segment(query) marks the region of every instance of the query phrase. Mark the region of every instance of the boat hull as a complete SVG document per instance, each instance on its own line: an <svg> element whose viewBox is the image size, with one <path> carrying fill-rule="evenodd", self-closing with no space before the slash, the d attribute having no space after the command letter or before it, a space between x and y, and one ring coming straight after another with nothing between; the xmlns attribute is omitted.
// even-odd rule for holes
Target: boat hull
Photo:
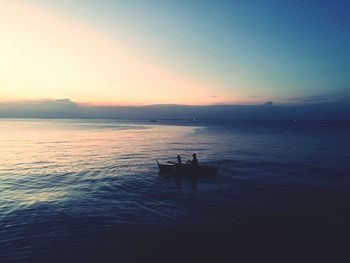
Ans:
<svg viewBox="0 0 350 263"><path fill-rule="evenodd" d="M207 165L202 165L194 166L190 164L184 164L180 165L172 164L162 164L158 163L159 169L160 174L164 175L168 175L189 176L209 176L216 175L218 171L218 167L215 167Z"/></svg>

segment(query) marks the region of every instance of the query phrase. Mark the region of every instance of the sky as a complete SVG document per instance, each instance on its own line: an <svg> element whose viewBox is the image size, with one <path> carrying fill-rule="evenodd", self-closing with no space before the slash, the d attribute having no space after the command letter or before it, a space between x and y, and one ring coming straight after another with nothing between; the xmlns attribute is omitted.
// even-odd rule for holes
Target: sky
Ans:
<svg viewBox="0 0 350 263"><path fill-rule="evenodd" d="M342 100L350 100L350 29L350 1L277 1L177 0L130 0L126 1L60 0L0 0L0 101L18 101L68 98L82 105L128 105L173 104L207 105L216 104L257 104L272 100L276 103L308 103L322 99L322 102Z"/></svg>

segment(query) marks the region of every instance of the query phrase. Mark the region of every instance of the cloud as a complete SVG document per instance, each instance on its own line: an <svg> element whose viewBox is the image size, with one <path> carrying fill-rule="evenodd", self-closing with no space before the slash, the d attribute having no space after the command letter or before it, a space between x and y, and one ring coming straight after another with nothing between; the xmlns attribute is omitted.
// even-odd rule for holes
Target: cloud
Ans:
<svg viewBox="0 0 350 263"><path fill-rule="evenodd" d="M318 120L350 120L350 102L312 103L281 105L274 105L272 101L258 105L221 105L201 106L179 105L154 105L133 107L119 106L85 106L79 105L67 99L61 100L45 100L10 103L0 103L0 117L15 118L92 118L149 119L193 119L194 116L197 119L252 119L275 120L291 120L295 119Z"/></svg>
<svg viewBox="0 0 350 263"><path fill-rule="evenodd" d="M0 117L11 117L18 118L16 117L35 118L43 118L48 117L52 118L63 117L78 117L79 106L75 103L68 99L61 99L57 100L51 99L46 100L37 100L15 101L8 101L0 103Z"/></svg>
<svg viewBox="0 0 350 263"><path fill-rule="evenodd" d="M307 103L329 103L346 102L350 102L350 95L346 94L325 94L321 95L308 96L300 97L296 97L288 98L286 101L288 102L304 104Z"/></svg>
<svg viewBox="0 0 350 263"><path fill-rule="evenodd" d="M263 104L266 106L274 106L274 105L273 101L267 101L267 102Z"/></svg>

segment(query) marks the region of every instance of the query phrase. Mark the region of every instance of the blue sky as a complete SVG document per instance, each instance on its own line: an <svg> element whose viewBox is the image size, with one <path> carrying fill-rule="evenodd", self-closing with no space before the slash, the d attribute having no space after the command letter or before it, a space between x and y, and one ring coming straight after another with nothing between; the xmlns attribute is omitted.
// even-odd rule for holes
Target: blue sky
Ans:
<svg viewBox="0 0 350 263"><path fill-rule="evenodd" d="M52 1L32 0L33 5L56 11L98 30L116 39L121 39L132 46L135 51L159 66L177 74L204 83L211 83L210 96L221 98L225 102L224 97L239 97L239 102L271 100L283 102L291 98L320 96L339 96L343 98L350 94L350 49L350 1L201 1L181 0L177 1L161 0L116 1L100 0ZM170 103L170 99L160 99L159 103Z"/></svg>

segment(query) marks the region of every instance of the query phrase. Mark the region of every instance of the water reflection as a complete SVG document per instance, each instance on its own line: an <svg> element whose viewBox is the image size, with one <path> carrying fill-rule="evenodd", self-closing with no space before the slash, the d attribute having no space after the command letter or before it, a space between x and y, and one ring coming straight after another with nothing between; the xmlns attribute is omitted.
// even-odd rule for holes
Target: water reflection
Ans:
<svg viewBox="0 0 350 263"><path fill-rule="evenodd" d="M333 253L344 244L348 244L350 215L345 208L349 206L349 180L350 132L320 132L319 128L291 130L287 127L252 124L227 123L200 127L163 125L138 122L133 123L110 120L0 120L0 259L2 251L12 261L33 259L39 261L65 261L69 258L89 259L97 256L100 261L113 261L108 256L119 256L123 251L126 259L141 251L161 252L180 244L185 248L198 247L193 251L186 250L196 259L199 253L205 258L207 250L217 256L223 246L230 253L236 248L240 253L263 247L268 249L277 247L290 236L300 236L304 238L291 243L294 252L295 244L302 242L308 249L313 243L315 251L330 249ZM174 177L164 178L158 174L157 158L161 163L175 159L178 154L185 160L190 158L193 152L197 153L200 162L226 160L220 168L220 176L209 178ZM163 242L172 239L172 243Z"/></svg>
<svg viewBox="0 0 350 263"><path fill-rule="evenodd" d="M197 185L198 177L196 176L187 176L185 177L177 175L178 176L174 176L175 178L176 186L178 190L182 190L189 187L191 188L192 192L195 192L197 189Z"/></svg>
<svg viewBox="0 0 350 263"><path fill-rule="evenodd" d="M150 166L154 173L157 169L154 159L159 158L167 159L179 152L183 152L190 145L186 141L194 135L197 128L187 126L149 125L114 121L68 120L2 120L0 122L0 186L3 190L0 197L0 209L17 209L22 205L30 205L41 202L49 202L63 200L68 188L72 196L84 196L79 192L83 190L89 192L98 189L101 184L110 183L121 185L122 181L110 181L114 178L129 181L150 172ZM142 178L141 181L147 182L147 178ZM47 190L54 188L54 191Z"/></svg>
<svg viewBox="0 0 350 263"><path fill-rule="evenodd" d="M65 197L66 193L58 191L54 192L47 192L27 193L18 193L18 191L14 197L13 197L19 204L20 205L31 205L39 203L59 201L59 199L61 199Z"/></svg>

